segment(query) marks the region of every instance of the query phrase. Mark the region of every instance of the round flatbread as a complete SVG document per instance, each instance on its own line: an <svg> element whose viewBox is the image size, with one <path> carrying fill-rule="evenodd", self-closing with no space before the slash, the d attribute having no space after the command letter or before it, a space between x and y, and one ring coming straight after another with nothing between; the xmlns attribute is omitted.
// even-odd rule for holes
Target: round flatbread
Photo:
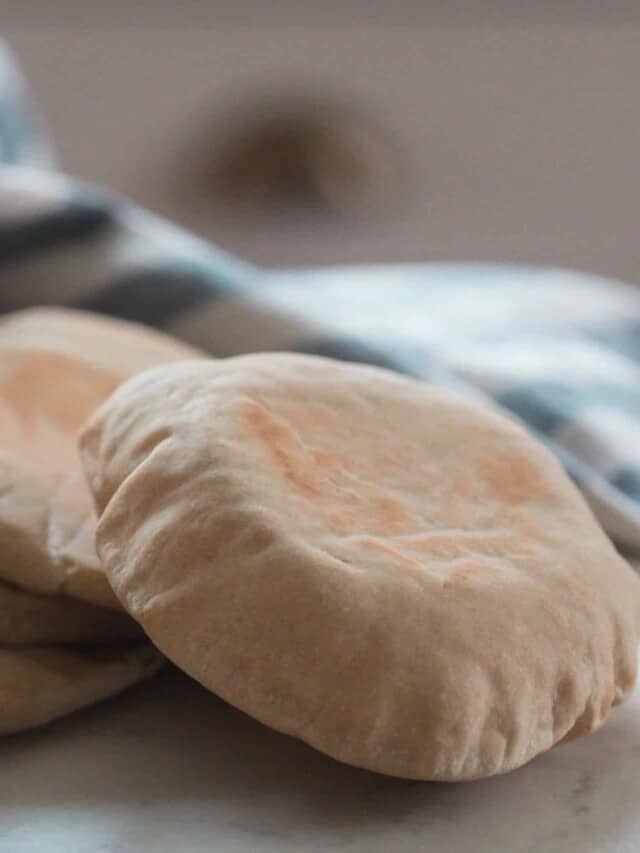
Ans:
<svg viewBox="0 0 640 853"><path fill-rule="evenodd" d="M51 309L37 309L10 315L0 321L0 578L22 588L40 594L70 595L106 607L119 607L97 558L94 544L95 514L76 453L76 435L89 415L122 381L145 367L167 361L197 358L201 353L168 337L138 326L79 312Z"/></svg>
<svg viewBox="0 0 640 853"><path fill-rule="evenodd" d="M217 694L272 727L296 736L343 762L402 777L447 780L472 779L514 769L563 739L595 730L634 686L640 602L639 580L614 549L556 460L518 425L493 410L383 370L306 356L264 354L153 369L122 386L92 419L80 442L85 469L101 514L95 540L107 574L120 601L167 656Z"/></svg>
<svg viewBox="0 0 640 853"><path fill-rule="evenodd" d="M203 357L202 352L169 335L140 324L75 309L47 307L35 307L0 316L0 346L59 353L129 377L150 367L167 362Z"/></svg>
<svg viewBox="0 0 640 853"><path fill-rule="evenodd" d="M0 581L0 646L21 646L97 644L123 642L142 637L142 632L138 624L124 612L96 606L75 599L59 596L44 596L31 593Z"/></svg>
<svg viewBox="0 0 640 853"><path fill-rule="evenodd" d="M156 672L163 662L162 656L148 643L126 648L90 650L51 647L29 648L0 648L0 735L5 735L36 727L113 695Z"/></svg>

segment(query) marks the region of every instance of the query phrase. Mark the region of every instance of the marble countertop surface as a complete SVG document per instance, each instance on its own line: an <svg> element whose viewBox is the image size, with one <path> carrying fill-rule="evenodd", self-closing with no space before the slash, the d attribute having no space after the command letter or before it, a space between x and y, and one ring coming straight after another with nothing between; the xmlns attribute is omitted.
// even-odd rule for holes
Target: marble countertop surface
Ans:
<svg viewBox="0 0 640 853"><path fill-rule="evenodd" d="M399 781L340 765L292 739L269 730L222 702L176 671L170 670L120 696L43 729L0 740L0 853L205 853L289 853L358 853L413 853L420 850L441 853L624 853L640 850L640 692L614 713L604 728L593 736L557 748L514 773L484 781L453 785Z"/></svg>

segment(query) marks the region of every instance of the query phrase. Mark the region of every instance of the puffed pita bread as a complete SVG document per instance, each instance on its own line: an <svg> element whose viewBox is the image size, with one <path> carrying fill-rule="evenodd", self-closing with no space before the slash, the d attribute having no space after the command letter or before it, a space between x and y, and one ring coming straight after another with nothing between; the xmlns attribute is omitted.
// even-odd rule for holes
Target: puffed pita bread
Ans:
<svg viewBox="0 0 640 853"><path fill-rule="evenodd" d="M635 679L640 599L639 580L614 549L556 460L518 425L493 410L383 370L305 356L264 354L153 369L127 383L95 414L80 441L85 468L101 516L95 542L118 599L169 658L221 697L276 729L295 736L342 761L399 777L453 781L482 777L516 768L561 740L593 731L631 690Z"/></svg>
<svg viewBox="0 0 640 853"><path fill-rule="evenodd" d="M94 551L95 516L76 453L76 434L88 416L123 380L150 365L200 356L199 352L169 337L136 325L63 309L34 309L7 316L0 321L0 578L34 593L67 595L108 607L118 606Z"/></svg>
<svg viewBox="0 0 640 853"><path fill-rule="evenodd" d="M30 350L34 349L63 354L111 371L116 371L127 377L159 364L204 356L202 352L169 335L139 324L74 309L47 307L35 307L0 316L0 345Z"/></svg>
<svg viewBox="0 0 640 853"><path fill-rule="evenodd" d="M93 648L89 650L53 647L13 648L0 648L0 735L10 734L42 725L71 712L109 697L156 672L163 659L151 645L145 643L124 649Z"/></svg>
<svg viewBox="0 0 640 853"><path fill-rule="evenodd" d="M65 645L115 643L142 637L142 631L135 621L123 612L101 607L63 596L46 596L34 594L0 581L0 646L14 646L60 644Z"/></svg>

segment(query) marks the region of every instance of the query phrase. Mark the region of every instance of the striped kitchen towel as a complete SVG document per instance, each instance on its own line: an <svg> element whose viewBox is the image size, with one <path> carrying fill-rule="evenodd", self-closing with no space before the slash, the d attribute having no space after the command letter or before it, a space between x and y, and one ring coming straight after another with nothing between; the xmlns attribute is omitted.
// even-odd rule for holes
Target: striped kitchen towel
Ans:
<svg viewBox="0 0 640 853"><path fill-rule="evenodd" d="M52 152L23 82L5 48L0 59L0 313L35 304L64 304L140 321L170 331L218 356L264 350L295 350L372 363L455 388L461 393L487 399L524 421L562 460L611 536L624 546L640 550L640 287L563 270L492 265L422 264L266 271L245 263L122 199L54 172Z"/></svg>

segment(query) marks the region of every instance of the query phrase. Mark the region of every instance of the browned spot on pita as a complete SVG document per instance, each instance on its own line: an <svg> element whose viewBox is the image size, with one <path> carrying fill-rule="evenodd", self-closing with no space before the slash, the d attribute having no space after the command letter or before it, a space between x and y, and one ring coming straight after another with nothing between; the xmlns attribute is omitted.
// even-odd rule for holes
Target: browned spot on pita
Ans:
<svg viewBox="0 0 640 853"><path fill-rule="evenodd" d="M339 532L346 532L353 524L353 517L346 513L333 512L326 515L325 518L330 527Z"/></svg>
<svg viewBox="0 0 640 853"><path fill-rule="evenodd" d="M265 444L284 476L298 492L307 498L316 500L322 496L321 490L314 480L313 473L304 470L295 457L300 455L301 449L299 439L295 431L284 422L275 418L271 411L261 404L251 400L244 406L244 415L247 425L256 436Z"/></svg>
<svg viewBox="0 0 640 853"><path fill-rule="evenodd" d="M326 522L336 531L343 532L370 531L378 535L391 535L404 527L409 517L405 507L400 502L375 492L367 495L367 490L363 488L363 495L357 495L354 491L345 489L334 492L332 498L338 505L335 510L324 515Z"/></svg>
<svg viewBox="0 0 640 853"><path fill-rule="evenodd" d="M540 473L540 466L535 465L522 453L515 451L506 452L493 457L483 457L475 463L476 474L484 484L486 490L491 497L503 503L510 504L518 504L549 496L549 489L547 484Z"/></svg>
<svg viewBox="0 0 640 853"><path fill-rule="evenodd" d="M448 574L448 580L462 583L474 580L481 577L485 578L489 576L497 574L496 568L485 562L470 560L464 560L456 565Z"/></svg>
<svg viewBox="0 0 640 853"><path fill-rule="evenodd" d="M444 574L448 581L459 582L467 582L482 577L499 574L499 568L482 559L482 555L478 560L472 557L465 559L461 559L452 551L448 553L451 559L456 559L456 563ZM367 549L381 552L395 560L419 569L424 572L430 570L428 562L422 562L407 553L405 548L401 548L396 540L384 541L370 537L364 536L360 539L361 544ZM405 539L401 544L405 546Z"/></svg>
<svg viewBox="0 0 640 853"><path fill-rule="evenodd" d="M396 560L412 566L421 570L425 568L423 564L405 554L384 543L379 540L366 536L360 537L360 542L365 548L379 551Z"/></svg>
<svg viewBox="0 0 640 853"><path fill-rule="evenodd" d="M463 530L452 533L448 532L433 531L426 533L403 537L403 544L421 552L427 553L435 559L444 559L476 554L499 557L506 556L530 556L533 552L533 548L520 537L511 532L491 531L484 533L467 532Z"/></svg>
<svg viewBox="0 0 640 853"><path fill-rule="evenodd" d="M335 506L325 517L328 524L334 529L342 532L359 529L372 530L381 534L394 532L407 521L407 513L403 504L367 484L363 484L358 492L339 484L340 474L348 468L348 461L332 451L323 449L313 450L302 444L299 434L283 419L278 418L266 407L255 401L249 401L244 408L244 416L251 431L265 444L286 480L305 498L316 501L330 501ZM292 422L299 427L298 417Z"/></svg>
<svg viewBox="0 0 640 853"><path fill-rule="evenodd" d="M19 353L18 358L7 356L6 368L0 373L0 388L4 403L21 422L22 430L28 431L43 420L53 423L72 436L79 430L89 414L116 388L122 378L104 370L77 364L67 357L50 353L36 352L31 354Z"/></svg>
<svg viewBox="0 0 640 853"><path fill-rule="evenodd" d="M48 547L56 551L64 548L78 532L76 525L78 516L83 519L92 516L92 505L76 455L76 434L89 415L118 385L122 377L105 369L77 361L60 353L17 351L3 351L0 367L0 426L3 434L0 448L0 462L3 466L3 483L10 483L12 478L38 484L37 489L44 488L53 498L54 510L48 521ZM67 528L62 519L68 517L77 520Z"/></svg>
<svg viewBox="0 0 640 853"><path fill-rule="evenodd" d="M467 474L461 474L453 477L449 485L449 492L457 498L470 497L473 493L473 479Z"/></svg>
<svg viewBox="0 0 640 853"><path fill-rule="evenodd" d="M314 432L321 431L326 433L335 430L338 423L337 415L328 406L311 402L305 405L295 404L280 400L278 407L278 411L282 418L296 424L297 428L303 432Z"/></svg>
<svg viewBox="0 0 640 853"><path fill-rule="evenodd" d="M313 456L316 463L319 467L325 470L340 470L344 465L344 460L337 454L331 451L320 450L314 452Z"/></svg>
<svg viewBox="0 0 640 853"><path fill-rule="evenodd" d="M386 531L390 531L404 525L408 518L408 514L404 505L400 502L392 498L382 496L377 499L375 509L376 518L379 527Z"/></svg>

